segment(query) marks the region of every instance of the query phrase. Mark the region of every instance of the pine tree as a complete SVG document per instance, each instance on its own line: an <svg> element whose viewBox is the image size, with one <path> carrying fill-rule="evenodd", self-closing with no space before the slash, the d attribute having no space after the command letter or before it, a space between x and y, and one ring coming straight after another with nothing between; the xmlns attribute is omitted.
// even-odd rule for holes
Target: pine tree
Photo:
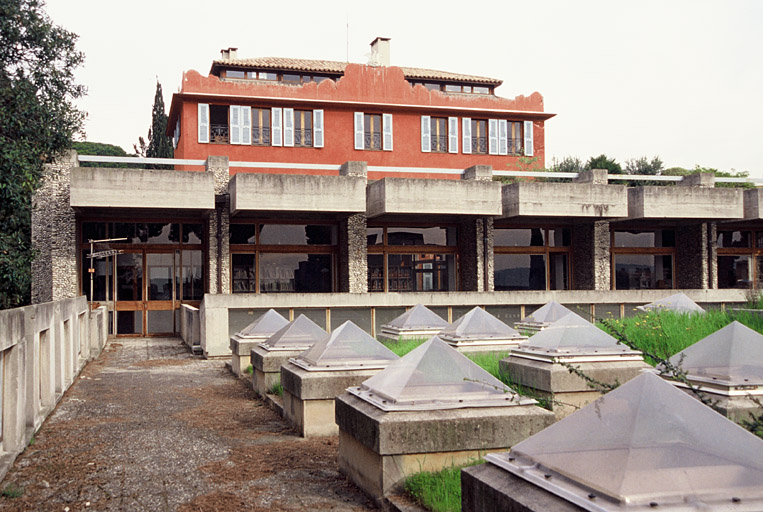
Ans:
<svg viewBox="0 0 763 512"><path fill-rule="evenodd" d="M166 115L161 84L157 80L155 96L152 113L152 123L148 133L148 144L146 145L142 137L139 137L139 141L140 149L137 144L133 146L137 155L152 158L173 158L174 154L173 143L172 138L165 135L168 121L168 116ZM167 169L172 166L161 165L147 165L147 168L162 169Z"/></svg>

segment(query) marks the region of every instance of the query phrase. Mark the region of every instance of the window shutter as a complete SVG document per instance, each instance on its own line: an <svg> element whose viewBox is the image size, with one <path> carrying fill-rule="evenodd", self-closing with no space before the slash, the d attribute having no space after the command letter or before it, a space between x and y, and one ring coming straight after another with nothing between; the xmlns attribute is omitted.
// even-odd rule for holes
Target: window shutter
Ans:
<svg viewBox="0 0 763 512"><path fill-rule="evenodd" d="M324 110L313 110L313 147L320 148L324 147Z"/></svg>
<svg viewBox="0 0 763 512"><path fill-rule="evenodd" d="M198 143L209 143L209 104L198 104Z"/></svg>
<svg viewBox="0 0 763 512"><path fill-rule="evenodd" d="M393 151L393 127L392 114L383 114L382 117L383 141L383 151Z"/></svg>
<svg viewBox="0 0 763 512"><path fill-rule="evenodd" d="M271 131L271 146L282 146L282 108L272 108L271 113L272 124Z"/></svg>
<svg viewBox="0 0 763 512"><path fill-rule="evenodd" d="M508 138L507 136L508 124L507 120L498 120L498 155L508 155Z"/></svg>
<svg viewBox="0 0 763 512"><path fill-rule="evenodd" d="M458 153L458 117L448 117L448 146L449 153Z"/></svg>
<svg viewBox="0 0 763 512"><path fill-rule="evenodd" d="M176 119L176 124L173 136L173 149L177 149L179 141L180 135L180 118L178 117L177 121Z"/></svg>
<svg viewBox="0 0 763 512"><path fill-rule="evenodd" d="M241 143L247 145L251 145L251 136L252 132L251 125L251 107L247 106L241 106Z"/></svg>
<svg viewBox="0 0 763 512"><path fill-rule="evenodd" d="M283 108L283 145L286 147L294 147L294 109L290 108Z"/></svg>
<svg viewBox="0 0 763 512"><path fill-rule="evenodd" d="M471 154L472 145L471 136L471 118L462 118L462 152L465 154Z"/></svg>
<svg viewBox="0 0 763 512"><path fill-rule="evenodd" d="M431 152L431 116L421 116L421 151L426 153Z"/></svg>
<svg viewBox="0 0 763 512"><path fill-rule="evenodd" d="M534 142L533 135L533 121L524 121L524 156L533 156L534 152L533 147Z"/></svg>
<svg viewBox="0 0 763 512"><path fill-rule="evenodd" d="M231 105L229 111L230 144L241 144L241 106Z"/></svg>
<svg viewBox="0 0 763 512"><path fill-rule="evenodd" d="M488 145L488 153L492 155L498 154L498 121L495 119L488 119L488 132L489 136Z"/></svg>
<svg viewBox="0 0 763 512"><path fill-rule="evenodd" d="M364 150L364 112L354 112L354 148L357 150Z"/></svg>

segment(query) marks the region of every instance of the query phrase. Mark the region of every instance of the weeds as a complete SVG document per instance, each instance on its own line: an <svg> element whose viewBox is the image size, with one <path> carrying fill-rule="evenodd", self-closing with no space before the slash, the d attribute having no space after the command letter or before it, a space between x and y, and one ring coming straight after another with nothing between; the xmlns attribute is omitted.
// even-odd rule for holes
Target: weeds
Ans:
<svg viewBox="0 0 763 512"><path fill-rule="evenodd" d="M253 365L249 364L244 370L244 373L251 375L253 374Z"/></svg>
<svg viewBox="0 0 763 512"><path fill-rule="evenodd" d="M423 471L407 478L405 482L406 492L422 506L433 512L457 512L461 510L461 478L460 474L462 468L482 463L482 459L461 465L453 465L440 471L434 472Z"/></svg>
<svg viewBox="0 0 763 512"><path fill-rule="evenodd" d="M283 387L280 381L279 381L274 384L267 390L267 394L277 395L277 396L281 397L283 394Z"/></svg>
<svg viewBox="0 0 763 512"><path fill-rule="evenodd" d="M23 487L18 486L13 483L9 483L0 493L4 497L13 499L21 497L23 495L24 491Z"/></svg>
<svg viewBox="0 0 763 512"><path fill-rule="evenodd" d="M385 338L381 343L391 350L394 353L400 357L405 355L425 342L430 338L422 337L420 338L414 338L398 341L392 340Z"/></svg>

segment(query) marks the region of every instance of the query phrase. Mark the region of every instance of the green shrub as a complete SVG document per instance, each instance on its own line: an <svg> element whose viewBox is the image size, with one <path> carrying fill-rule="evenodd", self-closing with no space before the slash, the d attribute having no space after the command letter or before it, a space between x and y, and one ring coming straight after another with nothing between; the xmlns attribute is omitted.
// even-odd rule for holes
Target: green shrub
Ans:
<svg viewBox="0 0 763 512"><path fill-rule="evenodd" d="M23 495L24 491L23 487L18 486L13 483L9 483L2 491L0 494L4 497L13 499L21 497Z"/></svg>
<svg viewBox="0 0 763 512"><path fill-rule="evenodd" d="M408 477L405 482L405 488L407 493L422 506L433 512L459 512L461 508L461 479L460 474L462 468L482 463L482 459L467 464L449 467L437 472L421 472Z"/></svg>
<svg viewBox="0 0 763 512"><path fill-rule="evenodd" d="M267 391L268 394L271 394L276 395L280 397L283 395L283 388L281 382L279 381L271 386Z"/></svg>

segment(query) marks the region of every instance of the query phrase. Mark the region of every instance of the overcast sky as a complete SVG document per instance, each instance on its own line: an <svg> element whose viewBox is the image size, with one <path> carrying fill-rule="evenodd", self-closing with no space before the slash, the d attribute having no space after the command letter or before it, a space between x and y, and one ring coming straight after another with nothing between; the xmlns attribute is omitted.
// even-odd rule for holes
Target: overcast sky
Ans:
<svg viewBox="0 0 763 512"><path fill-rule="evenodd" d="M139 135L147 136L157 76L163 87L167 109L184 70L195 69L205 75L222 47L239 47L238 57L277 56L367 62L371 41L377 36L391 37L391 64L475 74L504 80L496 94L510 98L538 91L545 97L545 109L558 115L546 122L547 165L566 156L588 157L604 153L622 162L630 158L660 156L667 166L748 170L752 176L763 176L763 1L648 0L632 1L458 1L423 2L388 0L380 2L290 0L278 2L255 1L135 0L126 3L103 0L48 0L47 11L55 23L80 35L78 47L87 57L77 76L89 91L79 105L88 112L86 140L116 144L130 152Z"/></svg>

